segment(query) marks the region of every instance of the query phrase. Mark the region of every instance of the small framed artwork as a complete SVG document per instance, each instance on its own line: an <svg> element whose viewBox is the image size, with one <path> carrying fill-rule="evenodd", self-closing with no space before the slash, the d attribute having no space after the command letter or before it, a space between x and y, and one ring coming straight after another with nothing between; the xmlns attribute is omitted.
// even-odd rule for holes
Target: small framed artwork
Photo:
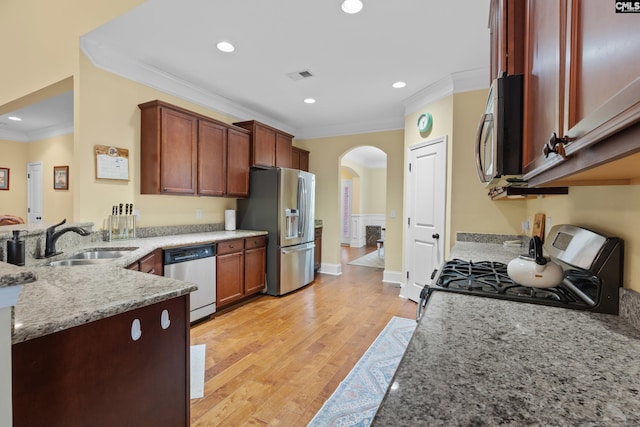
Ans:
<svg viewBox="0 0 640 427"><path fill-rule="evenodd" d="M10 182L9 180L10 176L9 177L10 169L8 168L0 168L0 190L9 190L9 186Z"/></svg>
<svg viewBox="0 0 640 427"><path fill-rule="evenodd" d="M54 182L53 187L57 190L68 190L69 166L54 166Z"/></svg>

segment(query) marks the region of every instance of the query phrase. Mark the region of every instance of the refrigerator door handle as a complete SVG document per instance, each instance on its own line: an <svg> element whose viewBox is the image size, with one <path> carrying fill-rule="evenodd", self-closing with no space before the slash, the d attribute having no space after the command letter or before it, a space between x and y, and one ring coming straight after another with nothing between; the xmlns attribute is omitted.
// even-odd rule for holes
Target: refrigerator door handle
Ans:
<svg viewBox="0 0 640 427"><path fill-rule="evenodd" d="M306 230L306 185L304 177L300 176L298 178L298 209L300 213L298 224L298 236L302 238L305 228Z"/></svg>
<svg viewBox="0 0 640 427"><path fill-rule="evenodd" d="M299 252L307 251L316 247L314 243L309 243L300 248L291 249L287 248L287 249L282 248L281 251L282 254L287 254Z"/></svg>

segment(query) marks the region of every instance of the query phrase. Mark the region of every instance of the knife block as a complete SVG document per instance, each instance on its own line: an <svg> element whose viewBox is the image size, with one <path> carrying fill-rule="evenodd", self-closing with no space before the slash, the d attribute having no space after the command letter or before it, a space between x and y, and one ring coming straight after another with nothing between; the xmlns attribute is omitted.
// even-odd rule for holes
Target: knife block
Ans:
<svg viewBox="0 0 640 427"><path fill-rule="evenodd" d="M136 219L135 215L110 215L107 220L108 236L109 241L136 239Z"/></svg>

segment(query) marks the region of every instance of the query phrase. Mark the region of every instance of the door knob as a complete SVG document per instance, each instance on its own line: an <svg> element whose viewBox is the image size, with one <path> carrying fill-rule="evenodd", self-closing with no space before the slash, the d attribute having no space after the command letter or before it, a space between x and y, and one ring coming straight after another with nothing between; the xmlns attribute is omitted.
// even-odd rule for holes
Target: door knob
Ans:
<svg viewBox="0 0 640 427"><path fill-rule="evenodd" d="M440 237L438 233L436 233L432 235L432 238L437 240Z"/></svg>

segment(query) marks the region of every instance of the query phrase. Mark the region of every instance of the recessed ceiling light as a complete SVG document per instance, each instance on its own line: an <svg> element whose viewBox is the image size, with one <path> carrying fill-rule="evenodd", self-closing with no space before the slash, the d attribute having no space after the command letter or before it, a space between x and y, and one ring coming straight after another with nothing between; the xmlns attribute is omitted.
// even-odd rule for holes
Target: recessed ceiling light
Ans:
<svg viewBox="0 0 640 427"><path fill-rule="evenodd" d="M406 86L406 83L401 81L400 81L393 83L392 87L395 88L402 88Z"/></svg>
<svg viewBox="0 0 640 427"><path fill-rule="evenodd" d="M311 104L315 103L317 101L313 98L306 98L305 100L304 98L304 103Z"/></svg>
<svg viewBox="0 0 640 427"><path fill-rule="evenodd" d="M344 0L342 3L341 7L343 11L344 12L348 14L355 14L361 11L363 7L363 4L361 0Z"/></svg>
<svg viewBox="0 0 640 427"><path fill-rule="evenodd" d="M231 43L224 41L222 41L217 44L217 48L221 51L227 53L232 52L236 49L235 48Z"/></svg>
<svg viewBox="0 0 640 427"><path fill-rule="evenodd" d="M17 121L21 121L23 120L19 117L14 116L13 116L6 117L10 120Z"/></svg>

